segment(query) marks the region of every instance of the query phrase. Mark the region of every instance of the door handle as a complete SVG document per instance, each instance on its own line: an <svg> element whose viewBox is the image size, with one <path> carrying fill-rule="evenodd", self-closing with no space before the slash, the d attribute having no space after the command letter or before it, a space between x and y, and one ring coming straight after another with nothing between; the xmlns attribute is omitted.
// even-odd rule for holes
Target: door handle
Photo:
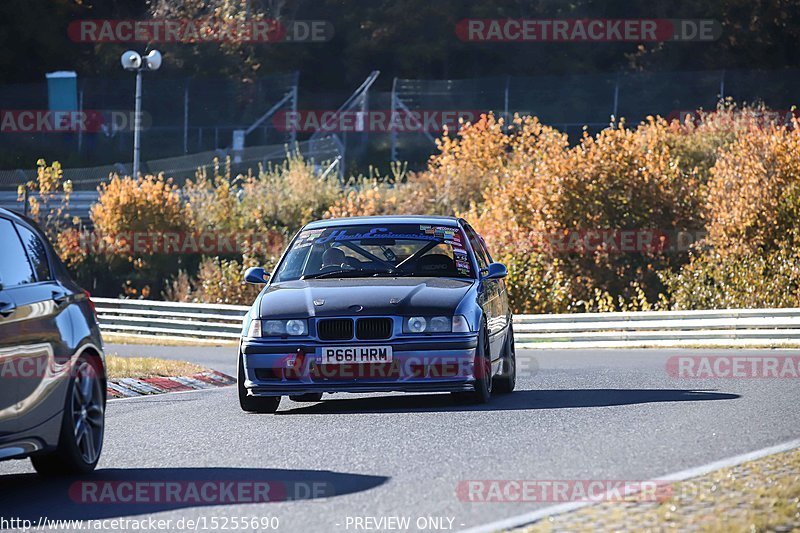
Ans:
<svg viewBox="0 0 800 533"><path fill-rule="evenodd" d="M12 302L0 302L0 316L7 317L11 315L14 311L16 307Z"/></svg>

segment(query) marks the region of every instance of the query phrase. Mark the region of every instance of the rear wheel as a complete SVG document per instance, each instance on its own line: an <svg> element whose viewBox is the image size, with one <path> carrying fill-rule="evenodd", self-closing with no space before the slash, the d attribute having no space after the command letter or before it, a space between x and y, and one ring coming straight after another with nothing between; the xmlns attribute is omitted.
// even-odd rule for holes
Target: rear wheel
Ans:
<svg viewBox="0 0 800 533"><path fill-rule="evenodd" d="M262 413L274 413L277 411L281 398L280 396L266 397L250 396L245 386L245 377L242 357L240 354L238 363L237 384L239 401L241 409L247 412Z"/></svg>
<svg viewBox="0 0 800 533"><path fill-rule="evenodd" d="M102 366L98 359L93 357L81 356L76 362L68 388L58 445L54 452L31 456L31 461L38 474L49 476L84 474L94 470L99 460L103 444L104 428L105 394L103 390L103 373Z"/></svg>
<svg viewBox="0 0 800 533"><path fill-rule="evenodd" d="M504 394L512 392L515 388L516 376L516 364L514 340L513 331L513 327L509 325L509 329L503 351L503 366L502 373L495 378L494 388L496 392Z"/></svg>

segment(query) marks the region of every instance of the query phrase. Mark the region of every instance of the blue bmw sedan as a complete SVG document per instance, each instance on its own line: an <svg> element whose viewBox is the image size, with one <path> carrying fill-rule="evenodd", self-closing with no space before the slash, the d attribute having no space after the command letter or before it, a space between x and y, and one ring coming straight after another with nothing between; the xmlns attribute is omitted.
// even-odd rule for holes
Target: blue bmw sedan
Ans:
<svg viewBox="0 0 800 533"><path fill-rule="evenodd" d="M410 392L452 392L460 401L486 403L493 392L508 393L514 389L516 372L512 319L505 286L506 266L493 262L483 240L463 218L423 216L382 216L321 220L306 225L291 241L271 277L260 266L247 270L246 282L265 284L243 323L238 365L238 390L241 409L251 412L275 413L284 394L296 401L320 401L323 393Z"/></svg>

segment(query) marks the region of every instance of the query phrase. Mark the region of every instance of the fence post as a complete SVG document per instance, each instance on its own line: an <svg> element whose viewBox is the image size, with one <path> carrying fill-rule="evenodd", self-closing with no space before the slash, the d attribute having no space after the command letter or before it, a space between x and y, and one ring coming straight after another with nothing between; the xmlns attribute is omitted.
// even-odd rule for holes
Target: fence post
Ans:
<svg viewBox="0 0 800 533"><path fill-rule="evenodd" d="M615 121L618 117L619 90L620 80L621 75L619 71L617 73L615 84L613 104L613 108L612 115Z"/></svg>
<svg viewBox="0 0 800 533"><path fill-rule="evenodd" d="M391 148L390 153L391 162L397 161L397 133L394 124L395 113L398 106L396 104L396 88L398 79L396 76L393 80L390 102L390 115L389 119L390 129L390 144Z"/></svg>
<svg viewBox="0 0 800 533"><path fill-rule="evenodd" d="M184 132L183 130L184 137L183 141L184 149L184 153L187 154L188 152L188 132L189 110L189 79L187 79L185 83L184 100Z"/></svg>
<svg viewBox="0 0 800 533"><path fill-rule="evenodd" d="M504 115L503 113L504 121L504 130L506 131L508 130L509 112L509 96L510 76L506 76L505 86L504 93Z"/></svg>
<svg viewBox="0 0 800 533"><path fill-rule="evenodd" d="M78 128L77 144L78 154L80 155L82 151L83 137L83 131L85 127L85 123L84 125ZM79 116L83 117L83 110L84 90L80 90L78 96Z"/></svg>
<svg viewBox="0 0 800 533"><path fill-rule="evenodd" d="M292 88L291 93L291 105L292 117L297 117L298 101L298 85L296 82ZM290 133L290 145L294 145L296 142L297 133L296 129L292 126Z"/></svg>

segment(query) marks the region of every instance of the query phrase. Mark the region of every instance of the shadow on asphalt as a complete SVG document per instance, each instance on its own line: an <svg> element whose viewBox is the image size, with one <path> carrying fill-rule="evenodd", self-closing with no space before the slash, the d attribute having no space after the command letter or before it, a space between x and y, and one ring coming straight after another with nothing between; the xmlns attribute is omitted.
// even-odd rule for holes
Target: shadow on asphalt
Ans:
<svg viewBox="0 0 800 533"><path fill-rule="evenodd" d="M562 390L519 390L507 395L493 396L488 404L461 404L450 394L417 394L341 399L327 399L313 405L278 411L277 415L302 414L400 413L406 412L481 411L501 411L600 407L630 405L648 403L664 403L690 401L729 400L740 398L738 394L677 389L566 389Z"/></svg>
<svg viewBox="0 0 800 533"><path fill-rule="evenodd" d="M334 497L372 489L386 482L388 477L315 470L297 470L242 468L136 468L132 469L99 469L93 473L76 478L45 479L35 474L23 474L0 476L0 517L32 520L35 525L42 515L51 520L88 520L140 515L172 510L220 505L232 505Z"/></svg>

